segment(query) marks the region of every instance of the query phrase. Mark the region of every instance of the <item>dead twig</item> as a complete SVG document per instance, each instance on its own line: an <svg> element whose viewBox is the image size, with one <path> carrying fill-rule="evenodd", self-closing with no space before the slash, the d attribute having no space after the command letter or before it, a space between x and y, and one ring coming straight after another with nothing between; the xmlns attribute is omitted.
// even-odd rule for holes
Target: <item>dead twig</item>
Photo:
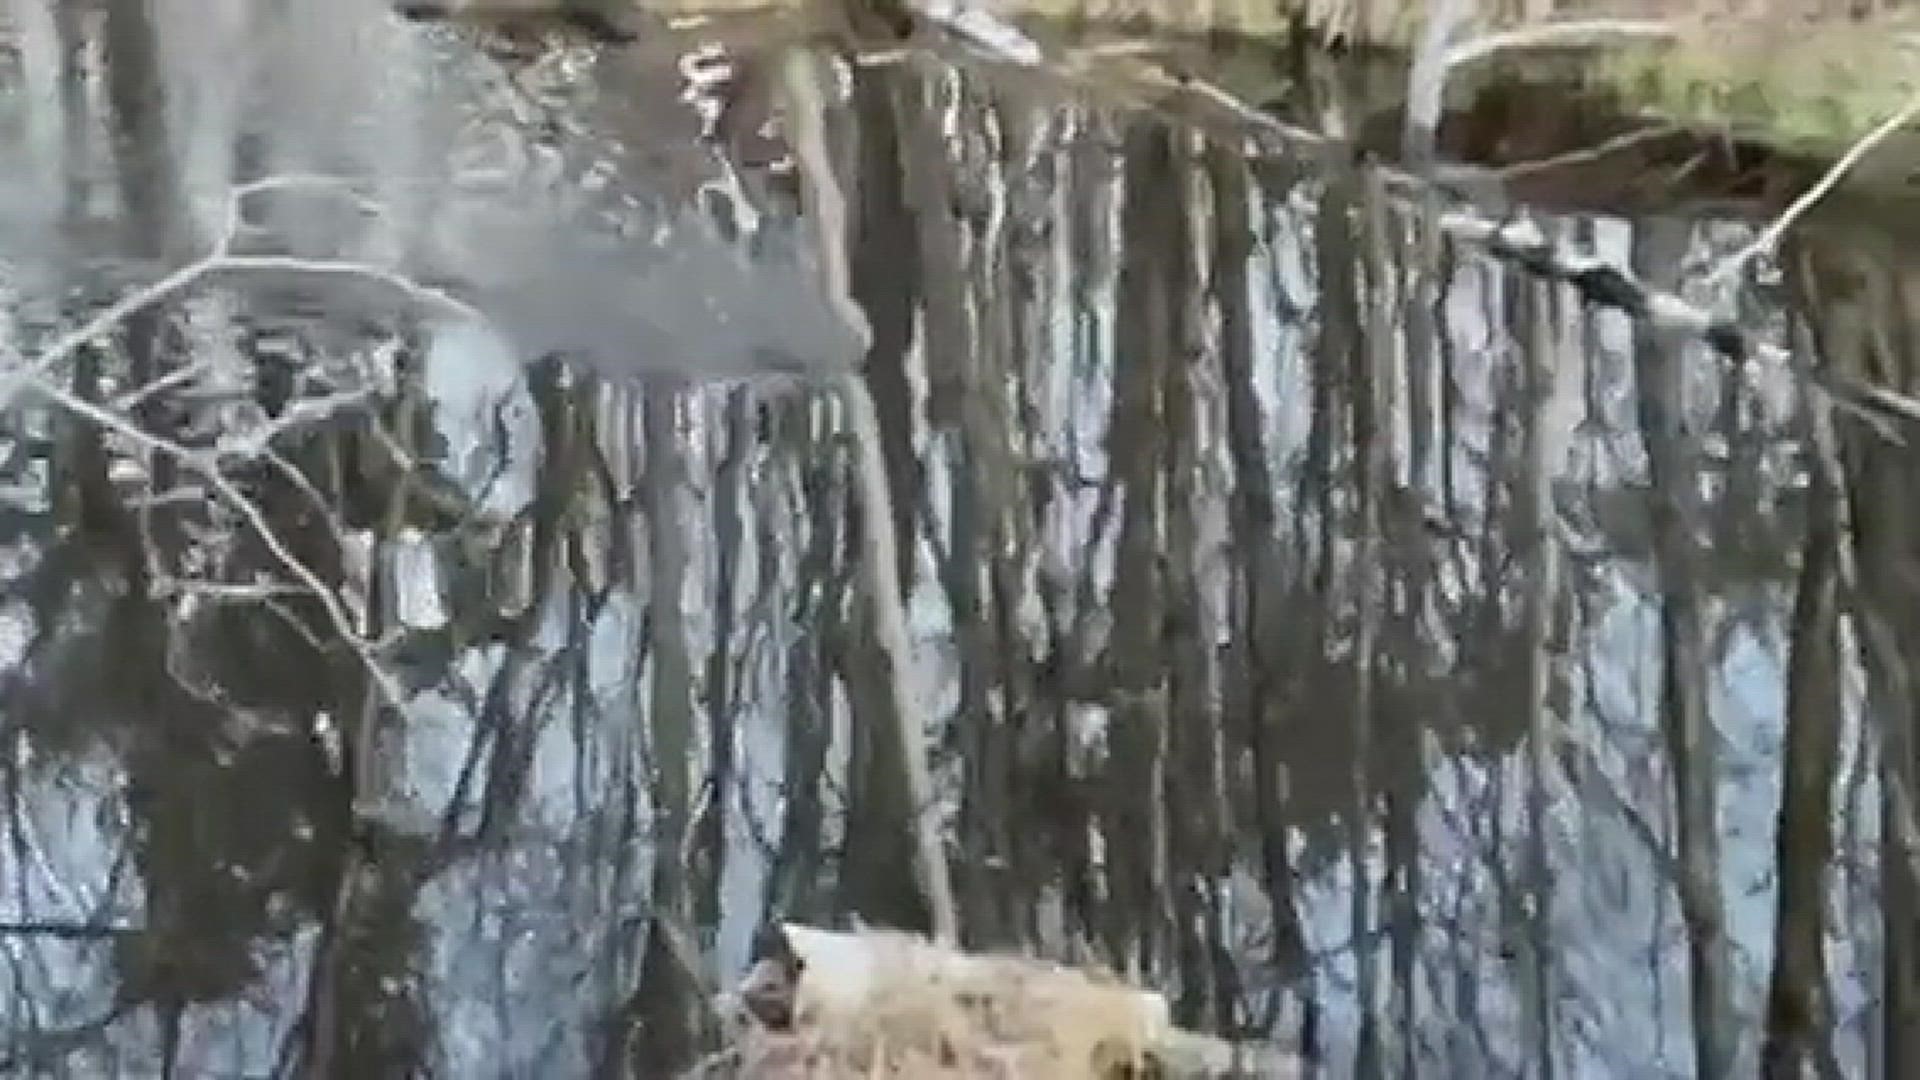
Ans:
<svg viewBox="0 0 1920 1080"><path fill-rule="evenodd" d="M1847 152L1829 168L1823 176L1748 244L1721 262L1705 279L1710 283L1718 283L1735 276L1754 258L1772 251L1786 231L1831 191L1864 157L1898 130L1920 117L1920 92L1916 92L1904 106L1851 146Z"/></svg>

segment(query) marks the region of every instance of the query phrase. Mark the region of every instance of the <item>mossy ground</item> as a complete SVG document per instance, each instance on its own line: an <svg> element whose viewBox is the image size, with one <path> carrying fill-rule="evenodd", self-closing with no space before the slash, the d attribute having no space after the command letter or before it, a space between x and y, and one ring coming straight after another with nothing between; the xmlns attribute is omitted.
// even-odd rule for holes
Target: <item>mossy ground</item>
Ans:
<svg viewBox="0 0 1920 1080"><path fill-rule="evenodd" d="M1920 94L1920 8L1886 8L1861 16L1828 0L1753 0L1737 6L1714 0L1471 0L1477 9L1469 16L1465 37L1553 21L1611 19L1670 22L1675 36L1663 43L1628 37L1609 42L1504 53L1453 74L1448 93L1454 101L1501 79L1565 81L1571 90L1608 90L1627 110L1665 119L1699 132L1729 136L1816 162L1830 160ZM1073 46L1089 35L1156 39L1168 44L1237 38L1242 48L1213 53L1213 81L1256 103L1287 93L1287 82L1269 63L1290 32L1305 26L1316 48L1335 42L1368 54L1372 63L1408 57L1432 0L979 0L1000 15L1030 25L1042 37ZM1902 199L1920 197L1920 126L1911 126L1884 143L1855 169L1849 188ZM637 0L642 6L677 13L809 8L836 0Z"/></svg>
<svg viewBox="0 0 1920 1080"><path fill-rule="evenodd" d="M1828 12L1815 0L1776 0L1738 15L1718 14L1718 5L1622 0L1560 0L1542 5L1484 0L1466 35L1555 20L1611 18L1672 21L1676 34L1671 41L1655 43L1630 38L1580 49L1575 67L1589 87L1616 91L1628 107L1699 130L1719 132L1813 159L1831 159L1920 94L1920 9L1892 10L1863 17ZM1209 31L1273 40L1288 34L1297 14L1321 45L1331 38L1368 50L1409 51L1428 5L1377 0L988 0L1008 17L1035 17L1072 26L1102 25L1175 35ZM1872 188L1905 182L1920 166L1920 126L1889 139L1860 170L1859 179ZM1500 57L1490 67L1568 71L1567 50L1554 49L1551 61L1544 52ZM1486 72L1457 73L1457 82L1478 82Z"/></svg>
<svg viewBox="0 0 1920 1080"><path fill-rule="evenodd" d="M1699 21L1671 44L1629 46L1597 59L1592 77L1621 91L1627 102L1683 124L1765 142L1787 152L1818 158L1832 157L1909 104L1920 90L1920 14L1861 22L1793 18L1780 22ZM1897 163L1920 164L1920 126L1891 139L1877 155L1880 173Z"/></svg>

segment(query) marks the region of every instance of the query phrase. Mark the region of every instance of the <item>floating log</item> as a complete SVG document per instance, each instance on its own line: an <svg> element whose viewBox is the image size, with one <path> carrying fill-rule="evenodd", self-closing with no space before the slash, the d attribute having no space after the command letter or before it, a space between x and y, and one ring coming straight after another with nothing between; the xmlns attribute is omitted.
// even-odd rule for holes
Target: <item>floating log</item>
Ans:
<svg viewBox="0 0 1920 1080"><path fill-rule="evenodd" d="M912 1077L930 1080L1115 1080L1150 1077L1180 1080L1298 1076L1298 1060L1276 1047L1235 1043L1175 1027L1165 997L1101 974L1016 956L959 952L909 934L873 930L845 933L786 923L764 937L758 961L735 991L721 996L720 1010L734 1027L730 1047L691 1075L709 1080L821 1080L846 1077Z"/></svg>

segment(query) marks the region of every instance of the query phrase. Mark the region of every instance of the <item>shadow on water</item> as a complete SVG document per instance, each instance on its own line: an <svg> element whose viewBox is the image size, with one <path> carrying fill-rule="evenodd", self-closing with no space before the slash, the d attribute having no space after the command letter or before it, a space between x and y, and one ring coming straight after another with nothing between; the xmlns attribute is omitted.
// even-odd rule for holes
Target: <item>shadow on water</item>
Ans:
<svg viewBox="0 0 1920 1080"><path fill-rule="evenodd" d="M342 5L106 5L12 3L0 70L0 357L14 370L119 296L203 255L225 231L232 185L319 174L351 181L260 186L228 239L238 262L148 304L7 393L0 419L0 982L0 1073L71 1076L673 1076L707 1047L702 995L738 975L766 918L927 927L904 788L885 742L893 708L860 590L860 513L841 405L806 378L852 368L861 339L834 318L783 137L778 56L800 27L724 20L610 49L398 22L360 0ZM1252 148L1241 116L1138 78L1052 77L920 50L840 68L826 126L849 206L850 281L871 333L863 372L878 410L922 708L966 943L1103 962L1167 991L1183 1024L1295 1046L1325 1075L1903 1075L1920 1064L1912 678L1920 641L1912 451L1783 367L1668 339L1444 236L1351 147ZM1451 114L1439 144L1571 246L1726 312L1756 335L1872 385L1915 391L1920 271L1886 211L1814 219L1762 272L1705 279L1805 173L1730 142L1635 130L1614 111L1508 88ZM1286 120L1332 119L1382 154L1398 143L1389 79L1240 45L1175 57L1239 75ZM348 259L393 277L315 271Z"/></svg>

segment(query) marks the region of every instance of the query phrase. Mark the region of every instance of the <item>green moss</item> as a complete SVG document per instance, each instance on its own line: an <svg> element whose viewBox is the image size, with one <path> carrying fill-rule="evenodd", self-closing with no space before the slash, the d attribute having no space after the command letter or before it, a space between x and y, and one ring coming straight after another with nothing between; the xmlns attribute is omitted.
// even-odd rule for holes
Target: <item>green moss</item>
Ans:
<svg viewBox="0 0 1920 1080"><path fill-rule="evenodd" d="M1770 47L1735 36L1685 41L1669 46L1640 46L1617 51L1596 63L1593 79L1621 93L1631 105L1684 124L1721 129L1815 157L1833 156L1906 105L1920 88L1920 37L1899 27L1840 25L1810 26L1790 40Z"/></svg>

